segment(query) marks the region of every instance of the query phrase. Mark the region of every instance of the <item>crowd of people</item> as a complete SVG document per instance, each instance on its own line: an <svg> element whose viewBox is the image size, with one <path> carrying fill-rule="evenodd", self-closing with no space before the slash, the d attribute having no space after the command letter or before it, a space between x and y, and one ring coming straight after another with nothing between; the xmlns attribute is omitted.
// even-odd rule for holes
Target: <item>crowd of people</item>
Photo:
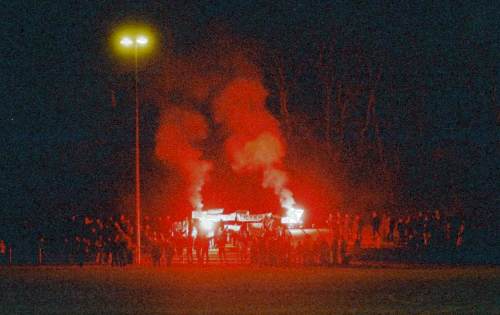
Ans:
<svg viewBox="0 0 500 315"><path fill-rule="evenodd" d="M104 265L123 266L134 263L136 248L136 228L129 218L123 214L116 217L110 217L104 219L87 216L80 218L73 216L68 225L68 232L64 239L65 249L62 255L65 261L71 264L76 263L80 265L91 263ZM142 224L141 248L154 265L158 264L164 254L169 265L172 261L174 250L174 242L173 223L169 217L154 217L144 216Z"/></svg>
<svg viewBox="0 0 500 315"><path fill-rule="evenodd" d="M447 259L451 261L456 260L464 244L465 220L456 215L444 216L437 210L433 212L419 212L414 215L399 216L381 215L375 211L372 212L367 223L369 232L368 238L371 239L372 247L379 249L384 246L398 249L398 258L404 260L424 260L431 258L441 261ZM349 214L342 215L338 213L330 216L328 222L333 235L334 248L350 241L354 241L354 247L358 249L361 245L363 228L365 224L358 213L351 221Z"/></svg>
<svg viewBox="0 0 500 315"><path fill-rule="evenodd" d="M398 217L391 217L389 220L389 230L387 236L388 241L397 243L401 247L407 248L411 253L418 253L422 251L432 251L434 255L444 256L444 254L451 253L462 247L464 243L465 229L465 222L457 216L443 216L438 209L433 213L418 212L418 214Z"/></svg>
<svg viewBox="0 0 500 315"><path fill-rule="evenodd" d="M382 215L374 211L367 215L334 212L329 215L324 227L314 229L302 230L301 236L293 235L286 225L280 224L279 220L271 217L258 224L246 223L237 223L238 230L221 221L207 228L198 219L174 222L168 217L144 217L142 226L141 249L143 260L155 266L170 265L174 262L193 264L207 264L211 258L209 252L220 262L228 262L227 249L231 250L233 261L258 265L284 266L295 265L318 265L327 266L341 264L348 264L353 257L358 258L362 248L372 248L378 250L391 249L390 253L398 252L397 259L408 261L459 262L464 245L472 245L471 229L461 217L454 215L445 216L438 210L433 212L418 212L414 215L398 216ZM133 263L137 249L135 228L130 219L123 215L115 217L100 218L87 216L73 216L66 221L62 234L53 238L42 234L36 238L36 263L93 264L123 266ZM0 263L6 263L12 259L12 245L0 239ZM390 259L395 258L384 255L382 259Z"/></svg>

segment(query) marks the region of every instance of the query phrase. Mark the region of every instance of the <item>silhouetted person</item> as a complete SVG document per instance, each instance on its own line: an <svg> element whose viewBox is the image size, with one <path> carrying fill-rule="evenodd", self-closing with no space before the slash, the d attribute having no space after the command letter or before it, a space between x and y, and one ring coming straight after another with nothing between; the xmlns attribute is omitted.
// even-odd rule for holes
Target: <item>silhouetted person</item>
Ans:
<svg viewBox="0 0 500 315"><path fill-rule="evenodd" d="M320 265L323 266L328 266L329 262L329 247L328 243L323 236L322 238L321 236L320 243Z"/></svg>
<svg viewBox="0 0 500 315"><path fill-rule="evenodd" d="M157 234L157 232L153 232L153 236L151 242L151 255L153 266L158 266L160 265L161 253L161 247L160 240Z"/></svg>
<svg viewBox="0 0 500 315"><path fill-rule="evenodd" d="M340 250L339 254L340 258L340 263L343 264L348 264L347 247L347 240L343 239L340 242Z"/></svg>
<svg viewBox="0 0 500 315"><path fill-rule="evenodd" d="M380 237L380 227L381 221L376 211L373 211L372 214L372 222L371 220L372 226L372 233L373 241L374 241Z"/></svg>
<svg viewBox="0 0 500 315"><path fill-rule="evenodd" d="M174 245L173 241L171 237L170 236L167 240L166 244L165 251L166 262L167 266L171 266L172 264L174 254L175 250L174 249ZM191 262L192 260L192 254L191 256Z"/></svg>
<svg viewBox="0 0 500 315"><path fill-rule="evenodd" d="M388 241L393 242L394 240L394 232L396 224L396 221L394 217L392 215L389 219L389 231L387 237Z"/></svg>
<svg viewBox="0 0 500 315"><path fill-rule="evenodd" d="M202 235L201 239L200 237L201 253L201 263L208 263L209 259L209 252L210 240L207 235L203 234Z"/></svg>
<svg viewBox="0 0 500 315"><path fill-rule="evenodd" d="M181 263L183 263L183 253L185 245L185 240L183 236L180 232L175 232L175 241L176 253L178 256Z"/></svg>
<svg viewBox="0 0 500 315"><path fill-rule="evenodd" d="M354 247L357 249L360 249L361 247L362 231L363 223L360 215L356 213L353 224L355 231L354 230L355 238L355 243Z"/></svg>
<svg viewBox="0 0 500 315"><path fill-rule="evenodd" d="M218 248L218 254L220 261L225 262L226 260L226 255L225 248L227 240L227 231L221 226L219 233L216 240L216 244Z"/></svg>
<svg viewBox="0 0 500 315"><path fill-rule="evenodd" d="M192 231L190 231L186 241L187 260L189 264L193 263L193 252L194 242L194 238L192 235Z"/></svg>
<svg viewBox="0 0 500 315"><path fill-rule="evenodd" d="M398 237L398 242L400 246L403 246L405 243L405 224L403 218L399 218L398 221L397 225Z"/></svg>

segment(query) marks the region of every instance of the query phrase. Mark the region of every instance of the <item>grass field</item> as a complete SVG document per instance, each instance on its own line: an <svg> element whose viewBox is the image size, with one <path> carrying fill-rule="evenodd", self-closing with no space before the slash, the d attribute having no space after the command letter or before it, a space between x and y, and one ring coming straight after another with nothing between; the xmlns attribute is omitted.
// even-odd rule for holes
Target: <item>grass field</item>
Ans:
<svg viewBox="0 0 500 315"><path fill-rule="evenodd" d="M458 314L471 313L500 314L500 267L388 268L291 268L215 267L200 267L178 266L172 268L130 267L122 268L100 267L0 267L0 313L5 314L162 314L166 313L183 314L199 313L208 314L259 314L263 313L298 314L362 313L373 314L385 313L396 314Z"/></svg>

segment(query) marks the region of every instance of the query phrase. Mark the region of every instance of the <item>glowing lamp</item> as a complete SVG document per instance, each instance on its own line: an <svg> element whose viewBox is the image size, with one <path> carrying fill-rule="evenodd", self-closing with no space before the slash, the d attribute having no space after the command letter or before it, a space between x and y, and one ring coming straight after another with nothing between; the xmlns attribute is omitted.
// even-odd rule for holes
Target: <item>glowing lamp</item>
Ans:
<svg viewBox="0 0 500 315"><path fill-rule="evenodd" d="M126 47L128 47L132 45L133 43L132 39L128 37L125 37L120 40L120 44Z"/></svg>
<svg viewBox="0 0 500 315"><path fill-rule="evenodd" d="M137 37L136 42L137 44L143 46L147 44L148 42L148 38L142 35Z"/></svg>
<svg viewBox="0 0 500 315"><path fill-rule="evenodd" d="M157 45L159 35L150 27L146 25L130 24L124 24L115 29L111 37L111 43L115 52L125 57L136 56L134 57L145 56L151 54Z"/></svg>
<svg viewBox="0 0 500 315"><path fill-rule="evenodd" d="M140 46L143 46L147 45L148 41L148 39L146 36L140 35L135 39L135 43ZM120 41L120 44L123 46L128 47L132 46L134 43L134 39L133 41L130 37L126 36L127 37L123 37Z"/></svg>

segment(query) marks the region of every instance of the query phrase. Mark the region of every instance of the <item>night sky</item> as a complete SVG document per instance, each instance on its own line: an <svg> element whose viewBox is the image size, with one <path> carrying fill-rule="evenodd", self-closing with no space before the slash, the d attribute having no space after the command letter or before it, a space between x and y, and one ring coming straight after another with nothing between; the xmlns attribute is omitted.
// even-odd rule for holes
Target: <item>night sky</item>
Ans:
<svg viewBox="0 0 500 315"><path fill-rule="evenodd" d="M223 32L231 37L258 47L263 74L268 72L266 56L270 51L278 51L287 56L291 65L305 63L306 71L300 78L292 108L295 113L310 113L313 120L321 115L316 105L318 80L309 70L314 48L335 34L338 46L347 50L346 55L355 54L358 46L384 70L379 89L378 102L396 104L391 108L381 106L379 116L384 123L381 137L384 143L401 154L400 199L410 206L419 206L428 201L431 207L448 205L458 198L461 208L492 216L498 211L499 139L498 73L500 50L499 6L493 1L446 4L441 2L428 6L403 3L392 5L375 1L367 6L346 2L309 1L222 1L218 4L208 1L180 5L175 1L93 1L75 5L62 1L33 5L14 1L9 4L1 23L5 32L2 40L1 129L0 218L15 221L27 218L41 220L56 218L73 213L114 213L122 206L124 197L133 193L133 71L109 50L109 37L114 27L125 19L134 18L154 26L161 36L157 52L140 71L143 105L142 109L144 189L152 182L148 176L160 168L154 158L154 136L158 123L157 94L167 56L185 54ZM279 113L274 85L268 84L270 95L268 106L271 112Z"/></svg>

